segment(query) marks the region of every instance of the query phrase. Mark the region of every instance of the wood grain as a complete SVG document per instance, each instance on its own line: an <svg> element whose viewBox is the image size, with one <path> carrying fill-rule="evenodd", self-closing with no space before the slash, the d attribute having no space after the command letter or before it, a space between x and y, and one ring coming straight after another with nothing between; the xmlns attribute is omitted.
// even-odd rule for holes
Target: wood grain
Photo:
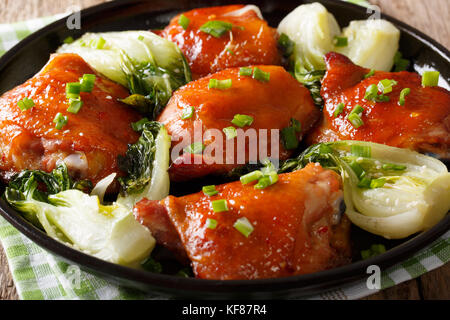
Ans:
<svg viewBox="0 0 450 320"><path fill-rule="evenodd" d="M435 39L446 47L450 48L450 0L430 0L426 1L420 0L371 0L372 3L380 7L381 11L409 24ZM450 263L440 268L424 275L419 278L408 281L365 298L369 300L392 299L450 299ZM0 5L0 23L5 23L18 21L65 12L73 6L83 8L105 2L105 0L1 0ZM0 245L0 300L19 299L10 273L4 252Z"/></svg>

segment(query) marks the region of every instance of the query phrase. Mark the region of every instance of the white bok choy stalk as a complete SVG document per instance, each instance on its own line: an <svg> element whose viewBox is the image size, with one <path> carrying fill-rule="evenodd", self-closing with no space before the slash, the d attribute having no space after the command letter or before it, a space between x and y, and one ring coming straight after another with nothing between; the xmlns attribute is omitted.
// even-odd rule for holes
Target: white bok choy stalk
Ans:
<svg viewBox="0 0 450 320"><path fill-rule="evenodd" d="M155 240L148 229L135 220L132 211L128 208L118 203L114 203L110 205L102 205L96 195L89 195L75 188L68 174L66 164L62 164L50 173L37 170L29 170L23 171L10 182L4 193L6 201L14 208L22 213L24 217L38 227L42 228L48 235L64 243L84 252L110 262L135 267L144 259L148 257L155 245Z"/></svg>
<svg viewBox="0 0 450 320"><path fill-rule="evenodd" d="M450 209L450 174L444 164L437 159L406 149L395 148L380 144L358 141L338 141L311 146L295 159L286 161L280 169L284 172L301 168L310 162L319 162L323 167L335 170L341 174L343 180L344 196L346 207L346 214L354 224L365 230L389 239L405 238L415 233L429 229L446 216Z"/></svg>
<svg viewBox="0 0 450 320"><path fill-rule="evenodd" d="M152 200L159 200L169 195L170 181L168 172L170 160L170 152L171 140L163 124L155 121L148 121L145 117L132 125L136 130L141 132L141 136L137 142L129 146L125 156L119 158L119 165L123 171L127 173L127 177L121 177L118 179L122 187L122 191L118 198L117 202L131 209L140 200L145 198Z"/></svg>
<svg viewBox="0 0 450 320"><path fill-rule="evenodd" d="M132 95L122 101L133 106L150 117L155 118L165 106L172 95L173 91L191 80L190 68L184 56L175 44L149 31L121 31L122 32L87 33L72 43L63 45L58 49L57 53L74 53L79 55L95 70L111 80L121 84L129 89Z"/></svg>

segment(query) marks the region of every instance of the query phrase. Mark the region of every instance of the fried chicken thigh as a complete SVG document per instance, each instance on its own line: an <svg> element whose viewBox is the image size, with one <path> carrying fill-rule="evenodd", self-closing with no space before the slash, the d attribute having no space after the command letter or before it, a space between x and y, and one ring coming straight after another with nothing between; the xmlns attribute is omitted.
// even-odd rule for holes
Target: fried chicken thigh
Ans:
<svg viewBox="0 0 450 320"><path fill-rule="evenodd" d="M256 190L252 184L242 185L240 181L217 186L218 194L210 197L202 192L181 197L170 196L160 201L143 200L136 205L134 211L136 219L151 230L158 242L178 254L189 256L196 277L207 279L254 279L282 277L316 272L348 263L350 258L349 222L345 216L341 216L340 206L343 198L340 177L333 171L324 169L318 164L309 164L304 169L280 175L277 183L263 190ZM254 229L247 237L234 227L237 220L246 217ZM215 212L212 207L212 201L226 199L228 210L224 212ZM216 228L208 228L207 219L217 220Z"/></svg>
<svg viewBox="0 0 450 320"><path fill-rule="evenodd" d="M322 121L318 127L309 134L307 141L313 143L342 140L359 140L386 144L391 146L410 149L425 153L430 152L446 159L450 159L450 94L448 90L437 86L429 87L422 87L420 75L410 72L385 72L377 71L374 75L364 79L369 70L355 65L345 56L335 53L328 53L326 57L327 71L322 83L321 94L325 101ZM385 102L374 102L364 99L366 88L373 84L377 85L383 79L395 80L397 84L393 86L392 92L388 93L389 101ZM364 108L361 118L364 124L356 129L347 118L350 112L358 104ZM404 106L398 104L400 93L403 88L410 88L410 92L405 98ZM345 104L344 111L337 116L333 114L340 102Z"/></svg>
<svg viewBox="0 0 450 320"><path fill-rule="evenodd" d="M89 179L94 183L114 172L119 172L116 157L126 152L127 144L136 142L140 136L132 130L130 123L139 120L139 115L116 100L128 96L127 89L97 75L93 90L89 93L81 92L81 100L85 103L77 114L67 112L68 104L65 89L67 83L76 82L85 74L96 74L79 55L69 54L58 54L52 56L47 65L31 79L0 97L0 175L6 181L15 173L25 169L39 169L50 172L59 162L64 161L68 167L70 173L74 178ZM60 130L56 129L53 121L58 112L68 116L68 123ZM22 111L17 103L24 98L32 99L35 104L31 109Z"/></svg>
<svg viewBox="0 0 450 320"><path fill-rule="evenodd" d="M281 142L281 130L290 126L291 118L300 121L301 129L297 134L297 140L301 138L313 125L320 116L320 111L315 107L309 91L295 80L289 73L279 66L257 66L264 72L270 73L270 80L265 82L254 79L250 76L239 76L239 68L231 68L189 83L175 92L158 120L164 124L172 138L172 156L173 162L170 169L171 180L181 181L213 174L219 175L227 173L234 168L269 157L284 160L290 156L293 150L286 150ZM210 79L224 80L229 78L233 83L229 89L213 89L208 87ZM254 121L249 125L245 125L242 129L231 122L237 114L251 116ZM202 154L192 154L182 150L195 142L206 146ZM237 127L237 137L227 138L222 130L228 127ZM193 107L193 116L182 120L183 110ZM227 144L234 148L227 149Z"/></svg>
<svg viewBox="0 0 450 320"><path fill-rule="evenodd" d="M231 67L244 66L255 64L280 65L281 59L277 47L277 34L276 30L268 26L266 22L249 6L244 9L244 4L196 9L182 13L190 21L185 30L179 23L180 14L173 18L168 26L160 34L172 42L176 43L188 60L194 79ZM200 30L200 27L210 21L219 21L233 24L232 28L220 36L216 37Z"/></svg>

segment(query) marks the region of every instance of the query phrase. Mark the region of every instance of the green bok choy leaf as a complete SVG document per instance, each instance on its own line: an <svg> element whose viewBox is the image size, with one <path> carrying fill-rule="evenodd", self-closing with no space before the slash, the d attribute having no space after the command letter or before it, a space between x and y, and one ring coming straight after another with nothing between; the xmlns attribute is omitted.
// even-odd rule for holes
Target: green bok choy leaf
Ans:
<svg viewBox="0 0 450 320"><path fill-rule="evenodd" d="M88 33L72 43L63 45L58 49L58 53L75 53L79 55L97 71L106 77L127 87L132 95L122 101L133 106L150 117L155 118L165 106L170 98L173 91L191 80L190 69L185 58L179 49L174 43L160 37L150 31L122 31L122 32Z"/></svg>
<svg viewBox="0 0 450 320"><path fill-rule="evenodd" d="M318 162L324 167L337 171L342 176L347 217L356 225L365 230L389 239L404 238L413 234L430 228L443 219L450 209L450 174L444 164L436 159L410 150L397 148L375 143L356 141L339 141L314 145L305 150L299 157L285 162L280 168L280 172L285 172L300 169L310 162Z"/></svg>
<svg viewBox="0 0 450 320"><path fill-rule="evenodd" d="M141 132L141 136L137 142L129 146L125 156L119 158L119 165L122 170L127 173L127 177L122 177L118 179L122 188L122 192L118 199L118 202L130 208L136 203L144 197L153 200L159 200L167 196L169 192L170 184L168 171L170 159L170 152L171 140L163 124L155 121L147 121L139 121L139 126L135 129Z"/></svg>
<svg viewBox="0 0 450 320"><path fill-rule="evenodd" d="M63 163L49 174L38 170L28 170L24 171L12 179L5 191L4 196L7 202L14 208L23 214L25 218L54 238L77 249L102 259L115 263L131 266L136 266L149 255L155 245L155 241L148 229L135 220L130 209L118 203L104 205L100 203L98 196L87 194L77 189L73 189L73 184L67 172L67 168Z"/></svg>

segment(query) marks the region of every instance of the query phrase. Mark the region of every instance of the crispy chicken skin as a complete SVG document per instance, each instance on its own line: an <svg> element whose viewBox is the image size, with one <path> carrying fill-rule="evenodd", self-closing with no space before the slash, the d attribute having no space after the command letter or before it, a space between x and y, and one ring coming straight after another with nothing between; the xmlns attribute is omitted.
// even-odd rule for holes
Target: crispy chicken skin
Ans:
<svg viewBox="0 0 450 320"><path fill-rule="evenodd" d="M15 173L25 169L39 169L50 172L61 160L66 163L72 176L76 178L91 179L93 184L113 172L118 172L116 157L126 152L128 143L134 143L140 136L131 129L130 123L138 120L140 116L116 100L128 96L127 89L97 75L94 88L91 93L80 93L84 105L77 114L67 113L68 103L65 91L66 83L79 81L83 74L91 74L95 73L80 56L72 54L52 55L50 61L37 75L23 84L4 94L0 99L0 175L5 181ZM68 123L60 130L56 129L53 120L58 112L68 116ZM32 108L22 112L16 103L26 97L32 99L36 105Z"/></svg>
<svg viewBox="0 0 450 320"><path fill-rule="evenodd" d="M341 188L340 177L333 171L324 169L318 164L310 164L301 170L279 175L279 182L263 190L254 189L253 185L242 185L239 181L217 186L218 194L210 197L201 192L181 197L170 196L160 201L143 200L136 205L134 211L136 219L149 228L155 236L158 242L177 252L184 246L197 278L221 280L274 278L311 273L335 267L350 262L349 221L340 212L340 206L343 196ZM247 238L233 227L236 219L247 217L255 229ZM229 211L216 213L212 209L211 200L226 199ZM217 227L211 230L205 226L208 218L217 220Z"/></svg>
<svg viewBox="0 0 450 320"><path fill-rule="evenodd" d="M321 94L325 101L322 121L318 127L310 133L307 139L309 143L314 143L341 140L360 140L386 144L391 146L411 149L421 152L430 152L436 154L442 158L450 158L450 92L442 87L422 87L420 74L408 72L384 72L378 71L370 78L362 79L370 70L355 65L345 56L335 53L328 53L325 58L327 66L327 71L322 83ZM393 87L392 92L387 94L390 98L390 102L373 102L363 99L367 87L372 84L377 85L379 81L384 79L393 79L399 83ZM347 119L347 116L357 103L365 109L361 118L365 123L360 127L355 129ZM404 107L398 104L400 92L404 88L410 88L410 93L406 96ZM345 105L344 111L335 118L333 114L337 106L342 101Z"/></svg>
<svg viewBox="0 0 450 320"><path fill-rule="evenodd" d="M266 22L258 17L254 10L249 10L237 15L232 15L235 11L242 9L245 5L230 5L197 9L182 13L191 21L185 31L179 22L180 14L173 18L168 26L160 34L167 39L176 43L188 60L194 79L231 67L244 66L255 64L279 65L281 60L277 47L277 35L276 30L268 26ZM225 21L233 24L232 32L227 32L218 38L199 30L202 25L211 20Z"/></svg>
<svg viewBox="0 0 450 320"><path fill-rule="evenodd" d="M292 154L292 150L285 150L281 141L281 134L277 131L272 134L271 129L281 130L290 125L291 118L297 119L301 124L301 132L297 134L299 140L309 130L320 116L320 112L314 105L309 91L295 80L289 73L279 66L258 66L262 71L270 73L270 80L266 82L259 81L247 76L239 76L239 68L232 68L221 71L213 75L191 82L178 90L174 94L158 120L164 124L172 138L172 147L177 148L180 153L174 151L173 162L170 169L171 179L177 181L181 181L204 176L210 174L225 174L234 168L251 161L264 160L259 158L259 150L263 151L260 156L265 153L261 145L267 146L267 155L282 160L286 159ZM226 136L222 133L223 128L234 126L231 122L236 114L252 116L254 120L252 124L241 129L237 130L237 137L227 141ZM203 144L207 146L203 154L182 153L184 147L188 146L195 142L201 143L202 137L195 133L200 129L204 133ZM232 79L232 86L225 90L208 88L209 79ZM193 116L188 119L181 119L183 109L187 107L193 107L195 111ZM264 134L259 129L267 129L267 141L264 141ZM225 151L216 154L213 150L216 147ZM234 145L233 149L226 150L227 143ZM217 139L212 130L216 131L220 135ZM252 141L255 148L250 148ZM255 135L251 137L251 130ZM271 143L272 138L276 145ZM258 152L252 153L250 149Z"/></svg>

